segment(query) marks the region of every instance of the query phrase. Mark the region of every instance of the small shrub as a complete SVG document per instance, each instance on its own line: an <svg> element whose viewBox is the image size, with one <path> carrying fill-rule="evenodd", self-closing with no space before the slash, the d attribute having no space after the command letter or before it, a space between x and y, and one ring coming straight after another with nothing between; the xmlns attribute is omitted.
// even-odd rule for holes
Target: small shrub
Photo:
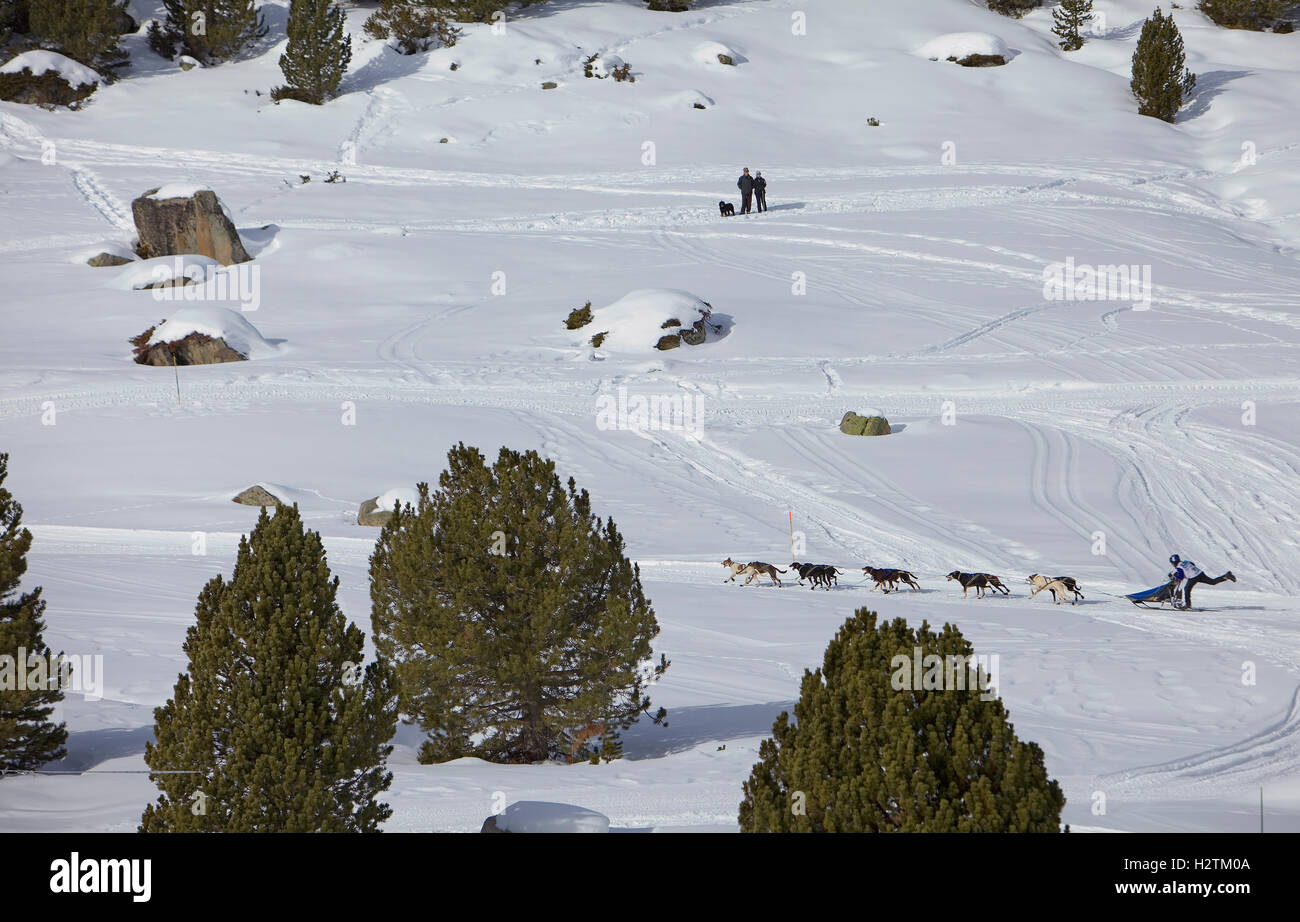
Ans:
<svg viewBox="0 0 1300 922"><path fill-rule="evenodd" d="M541 84L541 88L545 90L554 89L558 87L558 83L552 81L548 81Z"/></svg>
<svg viewBox="0 0 1300 922"><path fill-rule="evenodd" d="M703 103L695 102L692 106L696 109L700 109L702 110L707 108Z"/></svg>
<svg viewBox="0 0 1300 922"><path fill-rule="evenodd" d="M584 76L587 78L595 78L600 79L600 76L595 73L594 67L595 63L599 57L599 53L592 55L584 60L583 64L584 70Z"/></svg>
<svg viewBox="0 0 1300 922"><path fill-rule="evenodd" d="M735 66L735 61L731 56L721 53L716 56L720 64L731 66Z"/></svg>
<svg viewBox="0 0 1300 922"><path fill-rule="evenodd" d="M635 82L635 79L630 70L630 64L626 62L619 67L612 70L610 74L616 82Z"/></svg>
<svg viewBox="0 0 1300 922"><path fill-rule="evenodd" d="M661 325L661 329L667 329L675 327L681 327L681 321L675 318L670 318Z"/></svg>
<svg viewBox="0 0 1300 922"><path fill-rule="evenodd" d="M573 330L578 329L591 322L592 318L591 302L589 300L583 307L572 310L565 321L566 329Z"/></svg>
<svg viewBox="0 0 1300 922"><path fill-rule="evenodd" d="M645 0L648 10L654 11L685 12L690 10L692 0Z"/></svg>
<svg viewBox="0 0 1300 922"><path fill-rule="evenodd" d="M393 38L395 50L405 55L427 51L434 47L453 47L462 34L462 30L452 24L445 12L417 0L381 0L380 6L364 23L363 30L368 36L378 39ZM453 63L451 69L455 70L457 66Z"/></svg>
<svg viewBox="0 0 1300 922"><path fill-rule="evenodd" d="M975 54L971 54L959 59L954 56L950 56L947 60L958 64L965 67L977 67L1000 66L1007 64L1006 59L1001 55Z"/></svg>
<svg viewBox="0 0 1300 922"><path fill-rule="evenodd" d="M81 84L75 88L57 72L47 71L38 76L33 74L30 68L25 68L19 72L0 74L0 99L19 103L46 106L65 106L71 109L79 108L81 102L93 94L98 84Z"/></svg>
<svg viewBox="0 0 1300 922"><path fill-rule="evenodd" d="M1263 31L1285 13L1286 9L1293 4L1288 0L1201 0L1199 7L1204 14L1218 25L1228 28ZM1281 31L1275 27L1273 31Z"/></svg>
<svg viewBox="0 0 1300 922"><path fill-rule="evenodd" d="M327 176L323 182L331 184L335 183L346 182L346 178L341 175L337 170L332 170Z"/></svg>
<svg viewBox="0 0 1300 922"><path fill-rule="evenodd" d="M1033 9L1037 8L1042 6L1043 0L987 0L987 5L989 9L1004 15L1016 18L1021 18Z"/></svg>
<svg viewBox="0 0 1300 922"><path fill-rule="evenodd" d="M177 55L176 37L173 33L163 28L158 20L152 20L147 31L147 42L150 49L164 59L171 60Z"/></svg>
<svg viewBox="0 0 1300 922"><path fill-rule="evenodd" d="M678 334L669 334L661 337L656 345L656 349L664 351L680 347L681 343L681 336Z"/></svg>
<svg viewBox="0 0 1300 922"><path fill-rule="evenodd" d="M593 347L598 348L601 346L608 335L608 331L604 331L596 334L591 338L590 342Z"/></svg>
<svg viewBox="0 0 1300 922"><path fill-rule="evenodd" d="M867 120L867 125L871 127L878 127L882 124L879 119L875 117L869 117Z"/></svg>

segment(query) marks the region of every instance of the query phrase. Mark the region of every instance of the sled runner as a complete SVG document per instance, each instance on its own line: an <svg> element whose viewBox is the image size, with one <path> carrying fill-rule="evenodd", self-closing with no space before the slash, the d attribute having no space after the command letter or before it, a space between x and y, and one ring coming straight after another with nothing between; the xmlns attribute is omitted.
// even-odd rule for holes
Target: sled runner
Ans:
<svg viewBox="0 0 1300 922"><path fill-rule="evenodd" d="M1141 592L1130 594L1124 596L1136 605L1144 607L1155 608L1162 607L1167 604L1177 609L1181 608L1174 592L1176 581L1171 581Z"/></svg>

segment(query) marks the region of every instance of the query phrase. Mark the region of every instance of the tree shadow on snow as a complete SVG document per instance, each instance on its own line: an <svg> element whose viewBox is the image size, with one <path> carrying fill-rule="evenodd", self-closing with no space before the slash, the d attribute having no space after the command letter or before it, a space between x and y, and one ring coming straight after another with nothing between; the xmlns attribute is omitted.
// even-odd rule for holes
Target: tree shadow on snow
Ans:
<svg viewBox="0 0 1300 922"><path fill-rule="evenodd" d="M67 754L64 759L48 764L47 769L57 771L85 771L105 762L123 757L144 754L146 743L154 739L154 726L151 724L133 728L117 728L70 732L66 746Z"/></svg>
<svg viewBox="0 0 1300 922"><path fill-rule="evenodd" d="M381 52L359 69L346 74L340 85L338 96L359 92L366 92L393 80L413 74L422 68L428 60L428 52L404 55L385 45Z"/></svg>
<svg viewBox="0 0 1300 922"><path fill-rule="evenodd" d="M1248 71L1237 71L1217 70L1197 75L1197 80L1190 105L1179 114L1176 120L1180 123L1197 117L1207 112L1213 99L1222 93L1226 85L1232 81L1252 74Z"/></svg>
<svg viewBox="0 0 1300 922"><path fill-rule="evenodd" d="M645 718L622 733L624 757L630 760L650 759L691 750L703 743L724 743L730 740L758 736L770 736L774 722L782 711L793 712L794 701L752 705L687 707L670 710L667 727L657 726Z"/></svg>

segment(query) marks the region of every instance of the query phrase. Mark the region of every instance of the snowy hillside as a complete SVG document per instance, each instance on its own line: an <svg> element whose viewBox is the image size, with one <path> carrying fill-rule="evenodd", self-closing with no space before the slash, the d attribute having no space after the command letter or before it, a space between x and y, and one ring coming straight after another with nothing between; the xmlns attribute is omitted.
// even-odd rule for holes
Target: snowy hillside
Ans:
<svg viewBox="0 0 1300 922"><path fill-rule="evenodd" d="M354 57L338 98L321 107L269 100L284 43L287 0L267 0L268 37L243 61L183 71L128 35L131 68L75 112L0 102L0 446L34 540L27 583L43 586L51 647L104 658L101 695L69 694L58 712L70 731L65 770L142 770L155 708L171 696L199 588L231 565L259 510L230 501L249 484L281 484L323 537L346 614L371 635L367 564L378 530L356 524L359 504L437 480L452 444L540 450L618 523L663 629L654 646L673 662L650 696L671 712L667 729L644 722L626 735L624 760L603 766L418 765L419 732L403 726L395 743L389 830L477 831L498 800L582 805L621 829L736 830L741 788L774 721L854 608L959 627L978 652L1000 656L1000 690L1019 736L1041 744L1073 830L1256 830L1261 786L1271 830L1300 831L1300 168L1300 35L1222 30L1193 9L1175 11L1198 88L1175 125L1137 115L1128 62L1153 0L1097 0L1105 25L1079 52L1060 52L1046 8L1014 21L969 0L700 0L692 13L650 13L641 2L553 3L509 14L503 35L471 23L457 46L404 57L360 32L372 4L349 8ZM256 311L221 302L245 322L250 361L174 369L133 364L129 340L167 317L182 334L234 327L142 289L152 267L89 268L87 255L132 250L132 200L155 187L215 190L258 267ZM145 773L6 778L0 786L0 831L133 830L157 791ZM591 348L595 325L568 331L564 318L588 301L599 312L644 289L673 289L723 328L700 348L653 349L660 314L617 315L645 346ZM833 592L724 583L723 558L789 564L791 517L811 559L849 569ZM1138 609L1121 596L1161 582L1174 551L1238 582L1196 588L1197 613ZM682 398L700 414L687 428L605 426L601 405L651 397ZM1059 268L1131 266L1131 286L1092 301ZM744 166L766 177L769 213L719 217ZM1087 598L1074 607L1027 595L1029 573L1074 575ZM857 581L863 564L911 569L923 589L884 596ZM1000 573L1012 595L965 599L944 575L953 569ZM888 417L893 435L858 439L836 428L845 410ZM583 77L593 53L630 63L635 83ZM935 51L1000 49L1005 67L961 68ZM131 0L137 21L159 15L157 0Z"/></svg>

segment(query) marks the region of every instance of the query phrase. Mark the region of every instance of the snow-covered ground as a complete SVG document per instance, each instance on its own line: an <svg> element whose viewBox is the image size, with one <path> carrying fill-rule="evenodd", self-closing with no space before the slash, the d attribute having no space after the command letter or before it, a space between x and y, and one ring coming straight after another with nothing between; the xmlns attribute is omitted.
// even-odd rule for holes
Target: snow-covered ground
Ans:
<svg viewBox="0 0 1300 922"><path fill-rule="evenodd" d="M129 36L133 70L72 113L0 103L0 449L11 453L9 482L36 537L29 574L49 600L47 642L71 654L104 656L102 700L70 694L60 710L72 733L65 768L104 774L6 778L0 786L0 830L132 830L156 789L140 771L154 708L170 696L198 588L232 566L237 540L258 514L230 497L257 482L289 490L325 541L346 613L370 633L366 562L377 530L355 524L362 500L422 480L435 482L453 443L542 450L619 524L654 604L671 667L651 694L671 723L630 731L623 762L599 766L418 765L419 733L402 727L393 759L392 830L474 830L504 802L574 803L608 816L614 829L735 829L742 784L772 723L853 608L959 626L980 653L999 655L1001 691L1019 735L1038 742L1069 800L1063 817L1075 830L1257 830L1262 787L1266 828L1300 830L1300 198L1300 36L1220 30L1190 8L1176 11L1199 87L1176 126L1136 115L1127 69L1150 0L1097 0L1106 23L1079 53L1056 49L1047 8L1015 22L967 0L701 0L690 14L650 13L639 2L552 2L508 17L504 35L473 24L456 47L403 58L360 33L367 6L350 11L355 56L340 97L323 108L271 103L288 4L268 1L269 39L244 61L182 72ZM178 369L156 368L132 364L129 339L185 306L132 287L145 267L87 268L85 256L130 248L132 198L169 183L216 190L259 267L256 310L243 313L270 345L248 362ZM709 303L725 334L696 349L595 350L563 323L570 310L650 288L679 289ZM789 563L789 513L811 560L854 568L833 592L723 584L723 557ZM1195 590L1200 614L1142 611L1116 596L1159 583L1173 551L1240 580ZM1131 300L1047 299L1052 266L1136 266ZM642 432L601 424L600 406L653 397L689 397L699 425ZM970 70L917 52L935 38L990 35L1007 47L1008 65ZM719 218L744 165L768 178L769 214ZM870 595L853 574L864 563L916 571L924 591ZM1025 575L1073 574L1088 598L1074 608L1027 597ZM952 569L994 571L1013 596L966 600L942 576ZM893 436L855 439L836 430L845 410L887 415ZM595 52L631 63L635 84L583 78L581 62ZM137 19L156 15L155 0L132 0Z"/></svg>

